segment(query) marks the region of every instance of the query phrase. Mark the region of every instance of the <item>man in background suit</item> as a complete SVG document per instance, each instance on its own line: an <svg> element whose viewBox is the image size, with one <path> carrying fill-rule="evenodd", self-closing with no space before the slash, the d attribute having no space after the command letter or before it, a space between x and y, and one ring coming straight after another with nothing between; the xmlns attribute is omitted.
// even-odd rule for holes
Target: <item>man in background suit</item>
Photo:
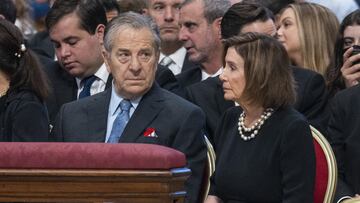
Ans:
<svg viewBox="0 0 360 203"><path fill-rule="evenodd" d="M323 132L325 131L328 116L326 111L327 103L327 93L324 80L321 75L303 68L291 66L296 84L297 99L294 108L304 115L308 119L310 123ZM276 29L271 11L265 7L256 3L242 2L233 5L225 14L221 23L221 31L223 38L227 39L240 33L251 32L256 32L263 33L275 36ZM222 84L218 77L210 78L200 83L189 86L186 90L186 98L190 101L202 108L206 115L206 130L210 140L213 140L216 128L222 114L230 107L235 106L234 102L225 100L223 91Z"/></svg>
<svg viewBox="0 0 360 203"><path fill-rule="evenodd" d="M183 41L183 45L186 49L190 61L198 64L198 68L183 72L177 76L177 78L181 86L185 87L194 83L202 81L209 77L213 77L219 75L222 71L222 48L220 28L220 24L223 14L227 11L230 6L230 2L227 0L185 0L180 9L180 21L179 19L180 27L179 38Z"/></svg>
<svg viewBox="0 0 360 203"><path fill-rule="evenodd" d="M53 91L49 101L47 102L50 116L50 121L53 121L61 105L64 103L72 101L82 97L81 95L88 96L104 91L111 83L111 77L105 66L101 53L104 31L107 21L105 11L101 3L97 0L56 0L48 13L45 22L51 40L55 47L55 53L59 62L50 63L46 64L45 70L48 74Z"/></svg>
<svg viewBox="0 0 360 203"><path fill-rule="evenodd" d="M184 0L146 0L147 6L146 13L154 20L157 25L159 29L161 41L161 50L159 59L159 63L167 67L172 71L174 75L178 75L180 73L192 68L196 68L195 64L189 61L188 56L181 40L179 40L179 10L181 5Z"/></svg>
<svg viewBox="0 0 360 203"><path fill-rule="evenodd" d="M112 74L114 79L111 88L96 95L63 105L58 115L52 136L58 141L73 142L116 142L151 143L171 147L180 151L186 155L188 165L192 173L185 186L187 193L186 202L199 202L198 197L205 164L206 148L203 138L203 130L205 119L202 110L189 102L161 88L154 82L157 63L159 57L160 39L157 32L156 26L150 19L132 12L122 14L110 22L105 31L104 48L103 54L107 68Z"/></svg>

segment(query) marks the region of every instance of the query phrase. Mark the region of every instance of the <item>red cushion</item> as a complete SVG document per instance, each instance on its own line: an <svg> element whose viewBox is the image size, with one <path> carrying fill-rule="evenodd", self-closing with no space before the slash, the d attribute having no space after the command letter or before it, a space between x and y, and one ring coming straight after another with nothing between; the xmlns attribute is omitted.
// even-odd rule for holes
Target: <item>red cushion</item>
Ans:
<svg viewBox="0 0 360 203"><path fill-rule="evenodd" d="M313 140L314 144L315 151L316 157L316 171L315 184L314 199L314 203L323 203L323 202L325 195L328 182L328 167L326 158L324 153L321 147L316 140Z"/></svg>
<svg viewBox="0 0 360 203"><path fill-rule="evenodd" d="M170 148L158 145L148 144L137 144L129 143L117 144L95 143L48 143L2 142L0 145L0 168L7 169L13 168L22 169L167 169L184 167L186 163L186 159L184 154L180 152Z"/></svg>

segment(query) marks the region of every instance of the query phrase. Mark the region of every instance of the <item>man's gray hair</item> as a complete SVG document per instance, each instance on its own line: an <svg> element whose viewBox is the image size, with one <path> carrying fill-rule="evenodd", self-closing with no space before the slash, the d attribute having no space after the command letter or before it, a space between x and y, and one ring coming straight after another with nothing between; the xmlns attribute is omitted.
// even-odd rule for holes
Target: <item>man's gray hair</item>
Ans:
<svg viewBox="0 0 360 203"><path fill-rule="evenodd" d="M231 4L229 0L200 0L203 2L204 8L204 16L208 23L210 23L214 22L217 18L222 18L225 13L231 6ZM196 1L194 0L185 0L182 5L183 6L190 3Z"/></svg>
<svg viewBox="0 0 360 203"><path fill-rule="evenodd" d="M106 27L104 35L104 47L106 51L111 52L112 48L113 45L118 33L122 30L126 28L130 28L138 30L145 28L149 30L152 34L154 39L154 45L155 51L159 51L160 49L161 42L159 32L157 26L152 20L151 18L134 12L125 12L127 13L123 13L116 17L111 20Z"/></svg>

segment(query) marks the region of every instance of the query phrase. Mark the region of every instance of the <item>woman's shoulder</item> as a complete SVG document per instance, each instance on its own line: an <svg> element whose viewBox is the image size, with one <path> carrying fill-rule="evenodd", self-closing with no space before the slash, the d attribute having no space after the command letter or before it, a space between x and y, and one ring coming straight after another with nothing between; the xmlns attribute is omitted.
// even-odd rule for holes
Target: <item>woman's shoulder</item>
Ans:
<svg viewBox="0 0 360 203"><path fill-rule="evenodd" d="M9 92L9 94L7 98L7 103L8 105L12 103L22 103L31 102L42 103L40 99L33 91L26 89L22 89L20 90L16 90Z"/></svg>

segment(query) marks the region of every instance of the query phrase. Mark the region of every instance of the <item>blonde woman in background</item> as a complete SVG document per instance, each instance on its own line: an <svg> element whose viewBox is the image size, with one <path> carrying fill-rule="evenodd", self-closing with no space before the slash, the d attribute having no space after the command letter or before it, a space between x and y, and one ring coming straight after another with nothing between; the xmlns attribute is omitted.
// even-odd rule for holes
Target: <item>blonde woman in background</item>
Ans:
<svg viewBox="0 0 360 203"><path fill-rule="evenodd" d="M314 3L298 3L294 4L291 4L286 7L280 12L280 16L278 20L278 30L277 32L279 41L284 45L293 64L302 67L312 70L319 73L324 76L325 76L327 69L333 65L332 62L333 52L339 25L337 18L328 8Z"/></svg>

